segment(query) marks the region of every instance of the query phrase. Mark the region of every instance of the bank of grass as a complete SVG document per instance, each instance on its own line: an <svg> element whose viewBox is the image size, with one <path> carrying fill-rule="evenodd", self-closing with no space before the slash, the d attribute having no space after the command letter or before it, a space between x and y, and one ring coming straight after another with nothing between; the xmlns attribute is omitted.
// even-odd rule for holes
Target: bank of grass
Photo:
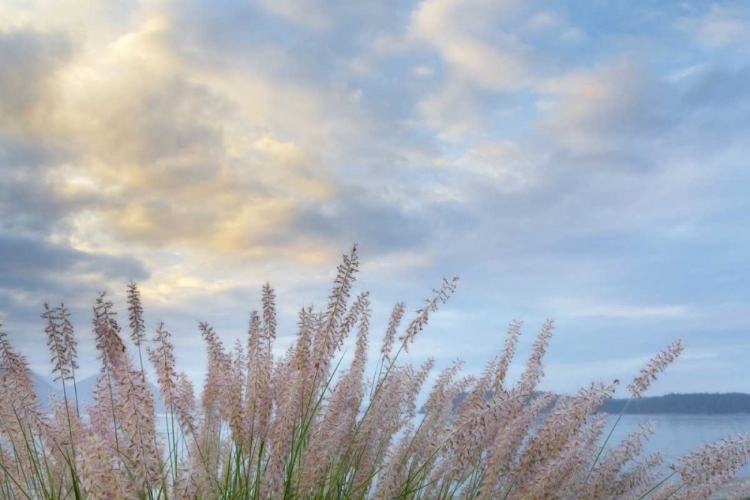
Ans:
<svg viewBox="0 0 750 500"><path fill-rule="evenodd" d="M704 499L733 476L750 458L750 434L707 446L666 467L660 454L640 457L643 444L652 430L648 423L606 452L600 437L612 436L597 408L613 394L617 383L593 383L572 397L560 399L538 426L531 427L553 395L532 397L543 375L542 363L552 332L552 323L543 324L519 382L511 387L504 381L521 331L521 323L512 322L500 355L490 360L479 378L461 376L458 362L440 373L429 394L422 423L415 426L416 400L435 361L416 367L397 362L440 305L455 291L456 280L445 280L403 330L404 303L395 304L385 333L375 373L365 374L369 336L370 304L367 292L350 297L358 266L356 247L342 258L326 310L301 309L296 341L281 359L273 359L272 347L276 334L275 294L269 284L263 287L261 310L251 313L247 338L227 349L208 323L198 325L207 346L208 372L198 405L191 382L176 366L171 335L162 323L147 341L139 290L133 283L128 288L128 324L132 346L127 348L111 302L102 293L94 304L94 332L101 365L92 406L79 407L75 379L77 343L66 307L44 308L43 316L55 378L63 390L63 398L52 399L49 415L39 410L27 362L0 329L0 499L420 499ZM637 399L683 349L676 341L651 360L627 388ZM155 373L166 413L166 437L157 435L154 402L144 374L147 362ZM343 342L352 331L356 337L353 361L341 366ZM462 392L469 393L456 410L454 399Z"/></svg>

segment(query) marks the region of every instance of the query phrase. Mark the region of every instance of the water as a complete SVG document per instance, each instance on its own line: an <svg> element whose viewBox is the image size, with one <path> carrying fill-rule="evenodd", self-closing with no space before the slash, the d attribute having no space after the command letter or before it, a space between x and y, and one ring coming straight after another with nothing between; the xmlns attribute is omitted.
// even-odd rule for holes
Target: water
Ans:
<svg viewBox="0 0 750 500"><path fill-rule="evenodd" d="M616 445L639 427L640 424L648 420L653 421L655 433L646 442L641 457L660 450L665 457L665 464L670 464L691 451L697 451L702 445L742 433L750 432L750 414L722 415L668 415L623 415L616 427L608 444L608 448ZM617 415L610 415L602 437L602 443L617 419ZM156 421L160 433L166 434L164 415L159 415ZM737 474L741 477L750 477L750 463ZM418 415L414 422L417 426L424 415Z"/></svg>
<svg viewBox="0 0 750 500"><path fill-rule="evenodd" d="M656 414L654 415L623 415L613 432L607 445L607 449L617 445L644 422L650 420L654 425L654 432L645 443L641 457L659 451L665 456L665 464L670 464L690 452L699 450L704 444L715 442L719 440L750 432L750 414L716 415L690 415ZM602 444L617 420L618 415L609 415L601 440ZM750 477L750 462L738 473L738 477ZM424 415L418 415L414 422L417 426Z"/></svg>
<svg viewBox="0 0 750 500"><path fill-rule="evenodd" d="M654 433L644 447L644 455L660 450L665 456L665 463L671 463L688 453L699 449L702 445L742 433L750 432L750 414L722 415L623 415L614 431L608 447L618 443L645 421L650 420L654 423ZM605 437L617 419L617 415L609 415L605 433ZM743 477L750 477L750 463L737 474Z"/></svg>

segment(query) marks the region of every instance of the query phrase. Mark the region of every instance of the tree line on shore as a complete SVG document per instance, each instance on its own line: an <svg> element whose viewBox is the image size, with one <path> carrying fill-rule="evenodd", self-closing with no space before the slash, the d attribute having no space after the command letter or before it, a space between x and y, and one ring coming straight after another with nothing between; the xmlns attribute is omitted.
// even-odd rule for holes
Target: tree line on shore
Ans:
<svg viewBox="0 0 750 500"><path fill-rule="evenodd" d="M687 393L685 394L668 394L663 396L645 397L638 399L610 399L605 401L598 411L604 413L620 414L622 412L626 414L734 414L745 413L750 414L750 394L740 393ZM454 408L459 406L466 397L467 393L461 393L454 400ZM490 400L494 395L488 392L484 397ZM543 393L537 392L530 399L537 397ZM549 409L554 405L554 401L549 405ZM556 395L555 400L561 396Z"/></svg>

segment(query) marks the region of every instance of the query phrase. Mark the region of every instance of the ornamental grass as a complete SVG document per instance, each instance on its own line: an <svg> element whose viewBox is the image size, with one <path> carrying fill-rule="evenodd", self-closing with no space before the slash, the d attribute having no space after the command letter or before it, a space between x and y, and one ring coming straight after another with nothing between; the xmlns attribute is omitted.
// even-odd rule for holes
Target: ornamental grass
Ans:
<svg viewBox="0 0 750 500"><path fill-rule="evenodd" d="M119 322L112 303L101 293L93 307L93 326L100 365L92 404L80 404L76 383L77 343L68 308L44 306L43 318L55 381L60 385L62 397L52 397L49 410L42 410L35 393L28 363L0 327L0 499L322 499L489 499L524 500L561 499L703 499L729 481L750 459L750 435L746 434L709 445L669 465L659 453L642 456L643 443L653 431L648 422L618 444L608 442L612 432L597 409L613 394L618 382L596 382L567 398L536 391L544 372L542 364L554 326L549 321L542 326L520 379L513 386L505 380L521 331L521 322L512 322L499 355L489 361L479 377L461 376L459 362L441 371L428 394L422 419L417 418L417 402L435 362L431 358L419 367L399 362L438 307L454 293L457 279L445 280L403 329L404 303L394 305L373 372L367 373L371 310L368 292L351 295L359 266L356 246L341 260L326 309L303 308L299 313L296 340L280 359L271 351L277 334L275 291L267 284L263 287L261 308L251 313L246 340L226 347L209 323L198 324L208 353L207 374L199 398L189 378L176 365L172 336L167 326L159 322L154 332L147 332L139 290L135 284L128 285L127 319ZM650 361L627 388L632 398L638 398L683 349L682 343L674 342ZM149 365L167 414L157 416L145 366ZM356 337L352 362L343 364L342 348L350 334Z"/></svg>

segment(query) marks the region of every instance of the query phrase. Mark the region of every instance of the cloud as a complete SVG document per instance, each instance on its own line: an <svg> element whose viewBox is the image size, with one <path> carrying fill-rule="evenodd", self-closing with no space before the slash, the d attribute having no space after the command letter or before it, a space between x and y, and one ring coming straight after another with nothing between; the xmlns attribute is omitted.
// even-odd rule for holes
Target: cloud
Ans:
<svg viewBox="0 0 750 500"><path fill-rule="evenodd" d="M12 231L18 234L49 234L56 225L77 207L86 204L86 196L70 197L58 194L58 186L50 180L48 172L62 162L69 161L73 156L66 146L48 138L19 136L14 133L4 133L0 131L0 168L2 172L2 181L0 185L0 213L4 215L0 221L0 230Z"/></svg>
<svg viewBox="0 0 750 500"><path fill-rule="evenodd" d="M434 76L435 72L434 68L426 65L416 66L413 70L413 75L426 78Z"/></svg>
<svg viewBox="0 0 750 500"><path fill-rule="evenodd" d="M504 31L492 32L488 29L492 21L510 16L519 10L522 4L515 1L489 2L480 2L468 0L428 0L421 3L413 13L410 30L415 38L422 40L434 47L459 76L475 84L492 90L507 90L522 87L530 72L527 61L533 53L530 47L522 43L517 37ZM489 39L483 38L480 33L485 34Z"/></svg>
<svg viewBox="0 0 750 500"><path fill-rule="evenodd" d="M441 90L422 99L419 106L425 125L437 131L441 139L449 141L460 141L476 132L481 126L480 116L471 91L461 84L457 82L445 85Z"/></svg>
<svg viewBox="0 0 750 500"><path fill-rule="evenodd" d="M140 259L129 255L93 253L80 251L62 243L54 243L35 237L25 237L0 232L0 308L7 317L4 321L13 341L20 341L21 346L28 345L34 346L30 353L37 363L42 363L46 355L39 356L46 351L35 345L34 339L40 338L30 332L42 331L39 316L43 302L47 301L54 305L64 301L71 308L76 318L77 328L87 331L84 325L79 319L84 311L89 311L90 305L100 291L124 288L125 283L134 280L140 281L149 279L150 271Z"/></svg>
<svg viewBox="0 0 750 500"><path fill-rule="evenodd" d="M531 36L544 36L548 37L551 35L555 37L560 41L569 44L578 44L584 41L589 37L579 28L571 26L567 19L559 13L554 11L541 11L531 15L531 16L522 27L522 31Z"/></svg>
<svg viewBox="0 0 750 500"><path fill-rule="evenodd" d="M55 180L50 201L61 203L65 196L80 199L84 191L91 192L85 207L94 211L70 215L68 222L77 232L70 239L85 240L87 234L101 232L110 236L109 246L125 239L130 244L165 245L194 245L232 253L261 251L253 242L288 220L298 201L328 198L331 190L315 167L318 162L311 148L301 143L277 139L274 135L239 121L236 99L242 99L242 94L227 94L226 89L212 87L212 81L191 78L169 43L170 23L159 15L145 19L137 28L98 50L94 58L82 53L57 70L53 94L59 96L47 110L46 135L69 144L76 164L56 164L36 175ZM32 94L23 109L30 108L49 96ZM28 169L17 168L23 184L33 186ZM257 114L253 104L261 101L252 98L239 107L250 105L249 115ZM255 121L259 125L274 120L268 113ZM268 94L280 94L267 82L262 82Z"/></svg>
<svg viewBox="0 0 750 500"><path fill-rule="evenodd" d="M746 84L750 76L750 65L745 65L735 69L712 68L702 71L694 77L695 82L685 96L685 100L693 106L703 108L719 107L725 113L729 107L735 109L750 104L750 90Z"/></svg>
<svg viewBox="0 0 750 500"><path fill-rule="evenodd" d="M465 154L456 161L452 168L465 172L471 172L481 179L481 182L486 182L495 187L497 192L504 193L524 191L529 189L538 182L535 161L533 154L513 141L495 141L475 144L465 152Z"/></svg>
<svg viewBox="0 0 750 500"><path fill-rule="evenodd" d="M690 307L683 305L637 305L590 302L563 301L558 305L568 316L599 317L620 319L643 320L667 318L683 317L690 314Z"/></svg>
<svg viewBox="0 0 750 500"><path fill-rule="evenodd" d="M528 97L538 92L544 81L569 70L569 63L577 58L573 45L587 40L583 31L572 25L564 15L554 11L533 9L531 5L513 1L489 2L470 0L428 0L422 2L413 10L405 39L415 53L428 48L439 58L438 70L420 98L418 110L425 124L438 133L441 139L458 143L469 142L476 138L486 142L491 130L499 125L509 127L509 116L517 122L514 133L528 125L532 118L526 112Z"/></svg>
<svg viewBox="0 0 750 500"><path fill-rule="evenodd" d="M283 0L279 1L269 0L261 0L260 4L272 14L281 16L294 22L317 30L324 30L330 25L330 19L320 8L317 2L300 0Z"/></svg>
<svg viewBox="0 0 750 500"><path fill-rule="evenodd" d="M436 234L458 226L468 229L476 222L471 215L462 211L460 205L454 201L441 198L438 193L430 200L427 194L397 185L382 186L379 192L367 187L351 184L341 185L334 199L321 203L313 203L303 206L286 225L272 236L272 245L282 247L292 243L302 234L306 235L313 247L326 247L332 250L329 255L338 253L334 249L346 248L355 241L370 259L386 259L391 254L394 260L387 268L394 269L401 267L405 272L414 261L413 256L435 253L431 248Z"/></svg>
<svg viewBox="0 0 750 500"><path fill-rule="evenodd" d="M549 11L542 11L533 15L526 23L526 28L533 31L545 31L550 29L554 29L562 25L564 21L561 18L557 13Z"/></svg>
<svg viewBox="0 0 750 500"><path fill-rule="evenodd" d="M721 4L717 3L711 5L705 13L696 16L679 18L675 23L677 28L691 33L698 44L711 49L719 49L729 47L745 48L750 40L750 10L739 3L731 4Z"/></svg>
<svg viewBox="0 0 750 500"><path fill-rule="evenodd" d="M549 137L573 151L591 152L607 148L636 149L636 144L655 133L660 133L673 124L675 117L671 108L673 104L668 91L662 89L657 82L650 80L639 65L631 61L622 61L615 65L589 70L576 71L562 77L549 79L540 85L540 93L553 103L547 106L547 111L536 124L538 128L549 133Z"/></svg>
<svg viewBox="0 0 750 500"><path fill-rule="evenodd" d="M58 244L53 244L33 239L3 235L0 239L0 274L3 278L4 286L15 285L27 278L54 276L64 277L67 273L85 275L97 274L107 279L129 279L138 280L146 278L148 274L142 263L132 257L89 254Z"/></svg>
<svg viewBox="0 0 750 500"><path fill-rule="evenodd" d="M27 28L17 28L5 31L0 29L0 52L2 60L0 67L0 128L23 127L27 115L34 113L42 113L41 105L56 72L70 55L70 44L62 33L46 33ZM46 98L43 102L50 103Z"/></svg>

